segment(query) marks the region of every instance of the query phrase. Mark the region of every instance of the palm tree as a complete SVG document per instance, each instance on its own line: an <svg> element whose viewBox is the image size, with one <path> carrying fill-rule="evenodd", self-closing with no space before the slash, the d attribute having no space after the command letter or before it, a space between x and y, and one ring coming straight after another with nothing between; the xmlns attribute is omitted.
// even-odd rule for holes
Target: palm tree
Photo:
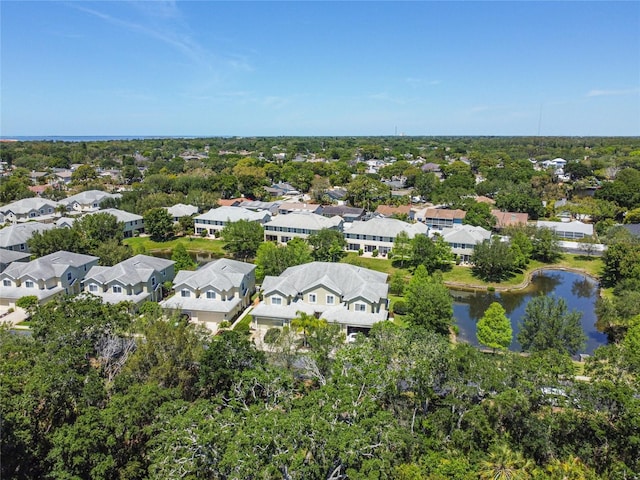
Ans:
<svg viewBox="0 0 640 480"><path fill-rule="evenodd" d="M482 462L478 477L482 480L518 480L529 479L531 476L529 472L534 464L529 460L525 459L521 453L512 451L505 443L495 447L493 452L490 454L489 459Z"/></svg>
<svg viewBox="0 0 640 480"><path fill-rule="evenodd" d="M308 347L308 343L307 338L311 331L312 330L320 325L321 321L312 314L308 314L302 311L296 311L297 317L291 320L291 326L298 331L303 333L303 347Z"/></svg>
<svg viewBox="0 0 640 480"><path fill-rule="evenodd" d="M596 478L594 473L577 457L570 455L566 460L553 459L547 466L547 471L551 480L588 480Z"/></svg>

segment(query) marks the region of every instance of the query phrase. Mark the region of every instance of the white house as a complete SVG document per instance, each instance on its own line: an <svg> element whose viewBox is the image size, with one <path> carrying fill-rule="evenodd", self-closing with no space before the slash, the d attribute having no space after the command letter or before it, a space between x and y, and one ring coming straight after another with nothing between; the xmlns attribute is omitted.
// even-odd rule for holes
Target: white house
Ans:
<svg viewBox="0 0 640 480"><path fill-rule="evenodd" d="M313 213L299 212L295 212L289 214L277 216L264 225L264 229L265 241L273 241L279 243L286 243L294 238L300 238L307 239L309 235L316 234L323 229L332 229L342 232L344 220L338 216L327 218Z"/></svg>
<svg viewBox="0 0 640 480"><path fill-rule="evenodd" d="M199 210L198 206L189 205L180 203L166 208L166 209L173 219L174 223L179 222L180 218L186 217L197 214Z"/></svg>
<svg viewBox="0 0 640 480"><path fill-rule="evenodd" d="M386 320L388 315L388 295L387 274L348 264L320 262L314 262L288 268L279 276L266 276L262 285L263 301L252 311L254 327L263 329L290 324L291 320L297 317L300 311L340 324L347 334L369 330L374 323Z"/></svg>
<svg viewBox="0 0 640 480"><path fill-rule="evenodd" d="M66 207L68 211L87 212L99 210L101 207L101 203L108 199L117 199L121 198L122 194L112 194L98 190L87 190L89 191L84 191L66 198L58 202Z"/></svg>
<svg viewBox="0 0 640 480"><path fill-rule="evenodd" d="M25 222L31 220L36 220L40 221L53 219L57 215L56 210L61 204L52 200L45 199L38 197L32 197L19 200L0 207L0 223L6 223Z"/></svg>
<svg viewBox="0 0 640 480"><path fill-rule="evenodd" d="M162 284L167 281L172 281L174 277L174 261L145 255L137 255L113 266L95 266L87 274L83 284L83 291L100 297L104 302L114 304L124 301L128 301L138 305L145 301L160 301L162 297Z"/></svg>
<svg viewBox="0 0 640 480"><path fill-rule="evenodd" d="M373 218L367 221L359 221L351 223L349 227L345 229L344 236L347 242L347 250L356 252L361 249L365 252L372 252L376 249L381 255L385 256L392 250L396 236L401 232L406 232L410 240L417 235L426 235L429 229L425 224L419 223L412 224L399 220L391 218Z"/></svg>
<svg viewBox="0 0 640 480"><path fill-rule="evenodd" d="M242 220L257 222L264 224L269 221L271 217L269 213L265 211L254 211L239 207L223 206L218 208L212 209L201 215L195 217L195 230L196 234L200 234L205 231L209 236L219 237L220 233L228 223L235 222Z"/></svg>
<svg viewBox="0 0 640 480"><path fill-rule="evenodd" d="M163 308L178 310L189 317L192 321L202 324L214 332L216 332L221 321L232 321L246 307L250 304L251 296L255 290L255 265L228 259L219 259L209 263L195 271L179 271L174 280L175 295L160 303Z"/></svg>
<svg viewBox="0 0 640 480"><path fill-rule="evenodd" d="M537 220L537 228L547 228L553 230L558 237L566 239L578 239L586 237L593 236L593 225L584 223L579 221L565 222L558 222Z"/></svg>
<svg viewBox="0 0 640 480"><path fill-rule="evenodd" d="M474 250L475 246L491 238L491 232L479 226L465 225L456 225L456 226L444 228L439 234L443 237L444 241L450 245L453 253L463 262L469 262Z"/></svg>
<svg viewBox="0 0 640 480"><path fill-rule="evenodd" d="M54 228L54 224L48 224L37 222L25 222L11 225L0 229L0 247L9 250L24 252L29 252L28 244L28 240L32 237L35 232L43 232Z"/></svg>
<svg viewBox="0 0 640 480"><path fill-rule="evenodd" d="M81 292L81 283L91 268L98 264L99 258L92 256L63 251L59 251L39 258L29 262L12 262L0 275L2 283L2 288L0 292L0 304L4 306L15 307L15 302L20 298L33 295L37 298L39 303L44 303L59 294L76 294Z"/></svg>

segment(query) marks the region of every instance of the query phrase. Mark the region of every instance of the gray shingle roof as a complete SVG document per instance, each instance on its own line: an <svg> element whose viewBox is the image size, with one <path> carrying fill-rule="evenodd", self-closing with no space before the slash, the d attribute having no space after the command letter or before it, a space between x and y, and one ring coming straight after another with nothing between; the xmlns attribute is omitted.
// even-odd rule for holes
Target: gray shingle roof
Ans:
<svg viewBox="0 0 640 480"><path fill-rule="evenodd" d="M336 216L329 218L312 213L304 212L294 212L284 215L278 215L264 226L278 227L297 228L313 230L320 230L326 228L334 228L340 225L343 221L342 217Z"/></svg>
<svg viewBox="0 0 640 480"><path fill-rule="evenodd" d="M189 216L198 213L199 210L197 206L182 204L181 203L165 208L172 217L180 217Z"/></svg>
<svg viewBox="0 0 640 480"><path fill-rule="evenodd" d="M25 214L33 210L38 210L44 207L55 209L60 203L54 201L37 197L33 197L31 198L25 198L0 207L0 212L3 213L12 212L15 214L20 215Z"/></svg>
<svg viewBox="0 0 640 480"><path fill-rule="evenodd" d="M0 247L5 248L23 244L29 240L35 232L42 232L54 228L54 224L46 224L38 222L26 222L26 223L11 225L7 227L0 229Z"/></svg>
<svg viewBox="0 0 640 480"><path fill-rule="evenodd" d="M64 251L59 251L26 263L20 262L14 262L5 269L4 274L13 278L20 278L27 276L36 279L40 279L44 280L52 278L59 277L71 266L76 268L98 260L98 257L70 252Z"/></svg>
<svg viewBox="0 0 640 480"><path fill-rule="evenodd" d="M107 284L113 281L117 281L125 285L135 285L139 283L148 281L155 271L162 271L175 263L174 261L145 255L137 255L111 267L102 267L98 266L94 267L90 270L85 278L85 282L94 278L98 283Z"/></svg>
<svg viewBox="0 0 640 480"><path fill-rule="evenodd" d="M410 239L419 234L427 234L428 228L425 224L419 223L412 224L399 220L391 218L382 218L378 217L365 221L353 222L350 228L344 231L346 233L353 234L382 236L395 238L400 232L405 231L408 235Z"/></svg>
<svg viewBox="0 0 640 480"><path fill-rule="evenodd" d="M267 221L271 216L266 212L257 212L240 207L223 206L218 208L212 209L205 213L194 218L196 221L201 220L205 220L227 222L235 222L240 220L257 221Z"/></svg>
<svg viewBox="0 0 640 480"><path fill-rule="evenodd" d="M121 198L122 194L110 194L110 193L98 190L87 190L63 199L58 203L65 205L69 205L75 202L84 205L88 205L92 204L96 202L101 202L108 198Z"/></svg>
<svg viewBox="0 0 640 480"><path fill-rule="evenodd" d="M256 267L255 265L234 260L228 259L219 259L208 263L204 266L195 271L180 270L173 281L176 291L182 285L201 290L205 287L211 286L221 290L227 291L234 287L239 287L244 277L252 272Z"/></svg>
<svg viewBox="0 0 640 480"><path fill-rule="evenodd" d="M331 279L330 288L343 296L344 300L349 300L360 296L374 302L387 297L388 287L386 283L388 275L352 265L339 263L316 262L287 268L279 277L267 276L261 286L265 294L278 291L288 295L295 295L300 292L304 292L313 286L322 283L322 279Z"/></svg>

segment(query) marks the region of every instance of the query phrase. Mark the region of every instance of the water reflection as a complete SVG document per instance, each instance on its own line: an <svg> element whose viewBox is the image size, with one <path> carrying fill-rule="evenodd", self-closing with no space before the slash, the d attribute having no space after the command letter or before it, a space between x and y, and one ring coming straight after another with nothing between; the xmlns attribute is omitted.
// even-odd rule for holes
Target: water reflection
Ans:
<svg viewBox="0 0 640 480"><path fill-rule="evenodd" d="M496 293L482 292L464 292L451 290L454 297L454 316L460 331L458 339L477 345L476 332L476 322L481 318L488 307L492 302L496 301L502 305L511 321L514 335L513 340L509 348L514 351L520 351L520 346L517 341L518 325L524 316L526 305L531 298L540 294L563 298L567 304L569 311L576 310L582 313L582 327L587 337L586 348L581 353L592 353L598 346L606 344L606 336L598 331L596 327L595 303L597 299L598 291L597 281L574 272L547 270L539 273L533 278L530 288L525 291Z"/></svg>

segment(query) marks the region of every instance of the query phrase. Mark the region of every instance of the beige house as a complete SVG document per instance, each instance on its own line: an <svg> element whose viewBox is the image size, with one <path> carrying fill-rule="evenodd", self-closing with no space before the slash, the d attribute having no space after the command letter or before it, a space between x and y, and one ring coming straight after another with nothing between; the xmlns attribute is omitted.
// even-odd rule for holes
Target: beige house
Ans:
<svg viewBox="0 0 640 480"><path fill-rule="evenodd" d="M119 199L122 195L118 193L114 194L98 190L87 190L61 200L59 203L64 206L70 211L83 212L87 212L99 210L101 207L102 202L108 199Z"/></svg>
<svg viewBox="0 0 640 480"><path fill-rule="evenodd" d="M186 315L193 321L202 324L215 333L221 321L231 321L250 304L251 296L255 290L255 265L228 259L220 259L211 262L195 271L179 271L174 280L174 287L175 295L160 303L163 308L177 310Z"/></svg>
<svg viewBox="0 0 640 480"><path fill-rule="evenodd" d="M167 281L172 281L174 277L174 261L145 255L137 255L111 267L101 266L95 266L87 274L83 284L83 291L100 297L104 302L114 304L125 301L131 302L138 306L145 301L160 301L162 297L162 284Z"/></svg>
<svg viewBox="0 0 640 480"><path fill-rule="evenodd" d="M388 316L388 296L387 274L347 264L322 262L314 262L288 268L279 277L267 276L262 285L263 301L252 311L254 328L263 329L288 325L292 319L297 317L300 311L340 324L347 334L367 330L376 322L386 320Z"/></svg>
<svg viewBox="0 0 640 480"><path fill-rule="evenodd" d="M20 298L27 296L36 296L40 304L44 303L59 294L78 294L81 290L81 283L87 274L99 261L98 257L63 251L59 251L28 262L12 262L0 275L0 280L2 284L0 291L0 306L15 307L15 302Z"/></svg>
<svg viewBox="0 0 640 480"><path fill-rule="evenodd" d="M194 217L195 234L202 234L206 232L207 236L215 237L219 237L221 232L227 224L244 220L263 224L269 221L271 217L269 212L263 211L257 212L240 207L228 206L223 206L218 208L212 209L205 213Z"/></svg>

